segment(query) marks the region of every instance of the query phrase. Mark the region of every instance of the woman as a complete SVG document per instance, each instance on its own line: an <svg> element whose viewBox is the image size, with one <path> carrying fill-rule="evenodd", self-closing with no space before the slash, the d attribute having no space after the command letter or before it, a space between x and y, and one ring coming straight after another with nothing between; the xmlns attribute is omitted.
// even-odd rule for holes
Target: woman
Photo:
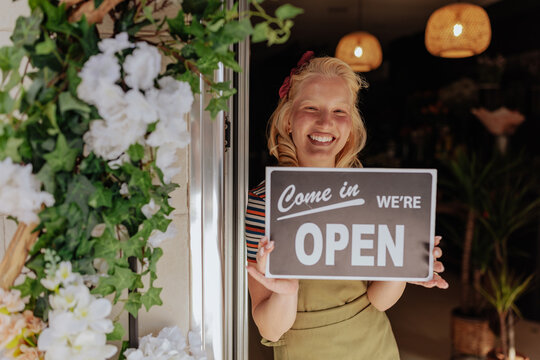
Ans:
<svg viewBox="0 0 540 360"><path fill-rule="evenodd" d="M274 359L349 359L390 360L399 359L396 343L384 311L392 306L402 296L406 283L395 281L362 281L271 279L264 276L267 255L274 249L274 242L264 237L264 182L250 192L246 220L248 249L248 285L251 298L253 318L263 338L263 344L274 347ZM268 146L271 154L276 157L281 166L338 167L362 167L357 156L365 144L366 132L356 104L358 92L364 82L343 62L335 58L313 58L313 52L307 52L280 89L280 101L270 120ZM434 267L436 272L432 281L419 284L429 287L436 286L445 288L449 285L436 273L444 270L441 262L435 260ZM434 247L434 259L442 255L440 248ZM436 246L441 238L436 237Z"/></svg>

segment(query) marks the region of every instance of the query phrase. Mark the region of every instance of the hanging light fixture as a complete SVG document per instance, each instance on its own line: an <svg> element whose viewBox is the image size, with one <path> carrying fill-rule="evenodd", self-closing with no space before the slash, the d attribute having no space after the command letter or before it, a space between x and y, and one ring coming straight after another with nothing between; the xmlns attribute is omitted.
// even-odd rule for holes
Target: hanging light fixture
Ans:
<svg viewBox="0 0 540 360"><path fill-rule="evenodd" d="M380 43L375 36L367 32L360 31L346 35L342 38L340 40L337 46L335 56L351 66L352 69L357 72L367 72L378 68L382 62L382 51Z"/></svg>
<svg viewBox="0 0 540 360"><path fill-rule="evenodd" d="M480 54L488 48L491 38L491 27L488 15L482 7L476 5L465 3L455 3L443 7L432 13L428 20L425 32L425 45L428 51L433 55L446 58L462 58Z"/></svg>

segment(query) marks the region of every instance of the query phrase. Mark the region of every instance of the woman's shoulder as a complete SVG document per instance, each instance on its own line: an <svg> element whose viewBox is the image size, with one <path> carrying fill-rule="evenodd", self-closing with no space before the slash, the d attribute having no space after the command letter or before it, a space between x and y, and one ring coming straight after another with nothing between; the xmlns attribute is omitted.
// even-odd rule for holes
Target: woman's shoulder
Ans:
<svg viewBox="0 0 540 360"><path fill-rule="evenodd" d="M264 180L258 184L256 187L250 190L248 194L250 198L260 199L264 199L265 197L265 180Z"/></svg>

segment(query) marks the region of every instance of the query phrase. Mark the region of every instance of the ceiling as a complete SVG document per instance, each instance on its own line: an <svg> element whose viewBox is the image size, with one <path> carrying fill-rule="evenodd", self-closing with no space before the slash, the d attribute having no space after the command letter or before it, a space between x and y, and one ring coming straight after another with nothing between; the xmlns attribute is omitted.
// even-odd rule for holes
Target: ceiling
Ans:
<svg viewBox="0 0 540 360"><path fill-rule="evenodd" d="M306 12L297 17L292 31L291 42L299 42L304 47L334 48L342 36L348 33L361 30L370 32L378 38L384 49L392 40L402 37L419 33L423 31L430 14L436 9L454 2L449 0L268 0L263 3L269 12L286 2L301 8ZM470 0L470 2L480 6L485 7L500 0Z"/></svg>

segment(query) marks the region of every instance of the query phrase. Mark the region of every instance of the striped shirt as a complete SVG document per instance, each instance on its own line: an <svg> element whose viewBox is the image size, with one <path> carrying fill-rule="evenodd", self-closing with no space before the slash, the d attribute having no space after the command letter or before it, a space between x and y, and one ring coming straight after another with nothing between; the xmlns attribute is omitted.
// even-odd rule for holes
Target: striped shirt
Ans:
<svg viewBox="0 0 540 360"><path fill-rule="evenodd" d="M245 232L246 236L247 254L247 261L255 264L259 241L265 234L265 180L248 193L248 201L245 219L245 224L246 228Z"/></svg>

